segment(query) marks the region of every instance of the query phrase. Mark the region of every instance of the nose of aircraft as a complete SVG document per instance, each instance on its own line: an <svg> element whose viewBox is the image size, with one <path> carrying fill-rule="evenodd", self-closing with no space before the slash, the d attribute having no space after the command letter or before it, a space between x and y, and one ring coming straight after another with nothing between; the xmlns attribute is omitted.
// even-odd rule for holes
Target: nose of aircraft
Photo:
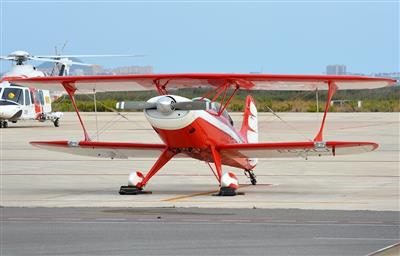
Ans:
<svg viewBox="0 0 400 256"><path fill-rule="evenodd" d="M21 107L19 106L0 106L0 119L9 119L15 116L21 109Z"/></svg>

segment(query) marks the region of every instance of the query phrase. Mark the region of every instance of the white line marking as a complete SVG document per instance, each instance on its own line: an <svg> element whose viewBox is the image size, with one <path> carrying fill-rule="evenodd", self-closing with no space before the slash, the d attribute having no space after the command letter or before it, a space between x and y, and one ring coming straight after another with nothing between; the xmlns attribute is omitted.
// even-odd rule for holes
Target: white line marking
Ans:
<svg viewBox="0 0 400 256"><path fill-rule="evenodd" d="M371 256L380 254L381 252L385 252L390 250L398 246L400 246L400 242L393 244L382 248L378 250L368 254L367 256Z"/></svg>
<svg viewBox="0 0 400 256"><path fill-rule="evenodd" d="M321 240L357 240L374 241L394 241L398 241L400 238L367 238L359 237L361 238L353 237L318 237L314 237L314 239Z"/></svg>
<svg viewBox="0 0 400 256"><path fill-rule="evenodd" d="M308 223L338 223L338 221L305 221Z"/></svg>
<svg viewBox="0 0 400 256"><path fill-rule="evenodd" d="M12 220L16 221L21 220L25 221L26 220L30 221L33 220L40 220L40 218L7 218L7 220Z"/></svg>
<svg viewBox="0 0 400 256"><path fill-rule="evenodd" d="M101 221L125 221L128 219L122 218L97 218L94 220Z"/></svg>
<svg viewBox="0 0 400 256"><path fill-rule="evenodd" d="M204 220L206 219L184 219L181 221L194 222L208 222L212 220L206 220L208 219Z"/></svg>
<svg viewBox="0 0 400 256"><path fill-rule="evenodd" d="M54 218L51 220L60 221L79 221L83 219L79 218Z"/></svg>

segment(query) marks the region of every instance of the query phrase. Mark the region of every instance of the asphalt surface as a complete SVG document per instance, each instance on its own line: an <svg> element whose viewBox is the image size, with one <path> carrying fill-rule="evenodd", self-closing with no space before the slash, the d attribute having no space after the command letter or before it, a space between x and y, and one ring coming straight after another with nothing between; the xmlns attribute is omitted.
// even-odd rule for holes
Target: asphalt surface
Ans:
<svg viewBox="0 0 400 256"><path fill-rule="evenodd" d="M258 180L257 186L252 186L241 170L224 166L223 172L231 171L237 175L240 185L239 191L246 195L226 198L210 196L218 191L218 183L206 163L192 159L176 158L166 164L150 181L145 189L154 193L132 197L119 195L118 191L121 185L127 185L129 173L138 170L146 174L157 159L139 158L115 160L93 158L43 150L29 145L28 141L55 140L82 140L82 131L75 114L68 112L63 117L59 128L55 128L51 123L27 122L19 122L6 129L0 129L0 184L1 196L0 205L8 207L173 207L234 208L290 208L332 210L356 210L399 211L399 158L399 113L329 113L325 135L325 140L340 141L375 141L381 146L375 151L363 154L320 158L260 159L254 171ZM302 141L313 138L319 127L323 113L278 113L286 124L269 113L259 113L260 141L268 142L279 141ZM99 136L99 141L111 141L161 143L160 139L151 127L142 113L124 113L127 119L122 118L114 113L98 113L98 129L103 132ZM90 134L96 140L96 119L94 113L81 113ZM232 113L237 128L241 125L242 114Z"/></svg>
<svg viewBox="0 0 400 256"><path fill-rule="evenodd" d="M189 208L184 209L174 208L1 208L1 255L365 255L399 241L399 212L357 211L284 210L274 209L211 209Z"/></svg>

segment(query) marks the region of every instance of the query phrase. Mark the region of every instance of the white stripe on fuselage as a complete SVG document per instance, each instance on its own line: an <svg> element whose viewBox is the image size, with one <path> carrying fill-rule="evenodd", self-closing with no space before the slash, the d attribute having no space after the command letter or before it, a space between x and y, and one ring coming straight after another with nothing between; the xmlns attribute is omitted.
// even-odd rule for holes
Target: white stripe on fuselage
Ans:
<svg viewBox="0 0 400 256"><path fill-rule="evenodd" d="M144 113L147 119L153 127L161 129L170 130L177 130L182 129L192 124L196 119L200 118L205 121L217 128L228 135L238 143L243 143L242 138L234 131L232 127L221 121L220 119L204 110L195 110L189 111L181 117L178 117L178 115L174 115L176 111L171 114L167 116L160 114L155 110L145 110ZM147 112L154 111L151 115Z"/></svg>
<svg viewBox="0 0 400 256"><path fill-rule="evenodd" d="M243 141L240 137L233 129L223 122L211 114L206 111L200 110L202 111L197 111L197 114L198 118L201 118L230 136L231 137L238 143L243 143Z"/></svg>

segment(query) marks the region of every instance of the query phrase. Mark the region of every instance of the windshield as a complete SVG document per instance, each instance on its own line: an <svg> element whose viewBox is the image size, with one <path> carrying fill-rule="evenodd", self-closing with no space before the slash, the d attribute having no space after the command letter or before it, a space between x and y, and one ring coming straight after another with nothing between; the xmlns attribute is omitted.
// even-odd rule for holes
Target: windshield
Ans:
<svg viewBox="0 0 400 256"><path fill-rule="evenodd" d="M24 100L23 97L23 93L22 89L18 88L4 88L4 91L1 99L11 101L22 105Z"/></svg>
<svg viewBox="0 0 400 256"><path fill-rule="evenodd" d="M208 99L206 98L202 98L198 97L191 100L196 101L200 101L200 100L211 102L211 107L210 110L216 113L218 113L221 107L221 105L220 104L216 102L212 102ZM233 120L226 110L224 109L222 113L222 116L226 118L232 126L234 125Z"/></svg>

